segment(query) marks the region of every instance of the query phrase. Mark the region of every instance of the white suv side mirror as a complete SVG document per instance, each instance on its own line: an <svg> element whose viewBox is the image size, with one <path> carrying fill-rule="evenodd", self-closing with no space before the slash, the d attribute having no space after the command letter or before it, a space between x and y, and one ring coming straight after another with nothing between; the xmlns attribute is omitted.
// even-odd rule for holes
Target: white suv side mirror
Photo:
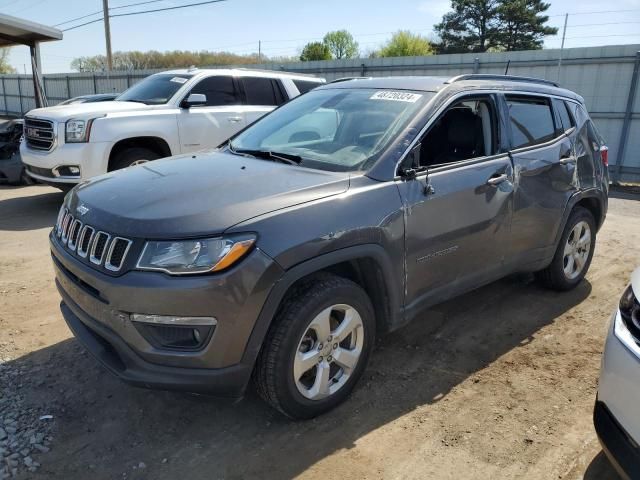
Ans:
<svg viewBox="0 0 640 480"><path fill-rule="evenodd" d="M187 99L182 102L182 107L189 108L193 106L206 105L207 101L207 98L205 94L191 93L187 98Z"/></svg>

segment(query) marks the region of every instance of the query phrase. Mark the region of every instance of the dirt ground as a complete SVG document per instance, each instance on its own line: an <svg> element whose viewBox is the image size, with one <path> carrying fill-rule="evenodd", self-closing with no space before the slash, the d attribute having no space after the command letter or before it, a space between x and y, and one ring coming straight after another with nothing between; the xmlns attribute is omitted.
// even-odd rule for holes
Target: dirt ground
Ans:
<svg viewBox="0 0 640 480"><path fill-rule="evenodd" d="M435 308L410 325L379 340L365 376L349 401L333 412L313 421L292 423L264 405L253 393L236 405L205 397L136 389L113 378L76 344L60 315L47 240L63 195L50 187L36 186L19 188L0 187L0 365L4 372L0 401L11 402L20 397L18 421L47 430L50 452L31 454L40 467L33 473L20 466L17 478L52 479L291 479L410 479L511 478L603 480L617 478L598 445L591 419L602 347L608 321L633 268L640 264L640 196L618 193L611 199L607 221L599 234L595 255L587 280L572 292L556 293L539 288L527 274L508 278ZM43 413L54 416L52 420L38 420Z"/></svg>

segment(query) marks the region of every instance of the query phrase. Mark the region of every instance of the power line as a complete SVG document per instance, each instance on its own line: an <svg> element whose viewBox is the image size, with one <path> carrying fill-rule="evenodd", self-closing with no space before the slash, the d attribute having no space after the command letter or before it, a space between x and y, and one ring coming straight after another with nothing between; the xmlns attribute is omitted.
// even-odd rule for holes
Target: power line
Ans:
<svg viewBox="0 0 640 480"><path fill-rule="evenodd" d="M141 11L111 15L109 17L119 17L136 15L164 11L180 9L195 6L217 3L223 2L228 0L210 0L207 1L196 3L182 5L150 10Z"/></svg>
<svg viewBox="0 0 640 480"><path fill-rule="evenodd" d="M149 0L145 1L131 4L113 7L110 7L109 10L115 10L127 8L135 6L166 1L167 0ZM66 24L71 23L75 21L90 17L98 14L102 14L104 12L101 10L95 12L62 22L54 25L55 26L60 26Z"/></svg>
<svg viewBox="0 0 640 480"><path fill-rule="evenodd" d="M638 12L640 9L629 9L625 10L615 10L597 11L583 12L579 12L567 13L571 16L584 15L598 14L617 13ZM564 17L566 14L556 14L554 15L547 15L550 17Z"/></svg>

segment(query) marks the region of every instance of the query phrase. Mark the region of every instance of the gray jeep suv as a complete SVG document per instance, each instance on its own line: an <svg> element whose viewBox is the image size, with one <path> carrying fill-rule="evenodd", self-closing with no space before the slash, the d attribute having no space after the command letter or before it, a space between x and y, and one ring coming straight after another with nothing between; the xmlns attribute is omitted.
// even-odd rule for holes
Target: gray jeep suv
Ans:
<svg viewBox="0 0 640 480"><path fill-rule="evenodd" d="M422 77L354 79L327 84L289 102L242 131L217 150L160 160L101 176L78 186L66 197L50 239L63 315L79 341L116 376L138 386L214 393L240 398L252 377L262 398L292 418L309 418L326 411L345 400L363 373L377 334L402 327L425 308L515 272L534 272L546 286L565 291L580 283L590 265L597 232L607 213L607 150L588 115L582 98L547 81L507 76L467 75L449 79Z"/></svg>

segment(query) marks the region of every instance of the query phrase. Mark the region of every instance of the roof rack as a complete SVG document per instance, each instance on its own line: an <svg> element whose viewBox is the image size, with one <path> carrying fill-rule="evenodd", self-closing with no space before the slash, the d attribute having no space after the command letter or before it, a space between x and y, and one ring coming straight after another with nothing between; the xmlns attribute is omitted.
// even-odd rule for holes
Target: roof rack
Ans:
<svg viewBox="0 0 640 480"><path fill-rule="evenodd" d="M306 77L313 78L320 78L313 74L293 72L285 70L284 67L280 67L280 69L263 69L255 68L239 67L231 66L227 68L235 70L247 71L254 72L278 74L286 74L294 76Z"/></svg>
<svg viewBox="0 0 640 480"><path fill-rule="evenodd" d="M463 74L451 78L444 83L453 83L458 81L469 80L503 80L516 82L535 83L559 87L558 83L548 80L532 77L517 76L511 75L487 74Z"/></svg>
<svg viewBox="0 0 640 480"><path fill-rule="evenodd" d="M361 79L369 79L372 77L355 76L353 77L344 77L333 80L331 82L327 82L332 84L334 83L337 83L354 80Z"/></svg>

